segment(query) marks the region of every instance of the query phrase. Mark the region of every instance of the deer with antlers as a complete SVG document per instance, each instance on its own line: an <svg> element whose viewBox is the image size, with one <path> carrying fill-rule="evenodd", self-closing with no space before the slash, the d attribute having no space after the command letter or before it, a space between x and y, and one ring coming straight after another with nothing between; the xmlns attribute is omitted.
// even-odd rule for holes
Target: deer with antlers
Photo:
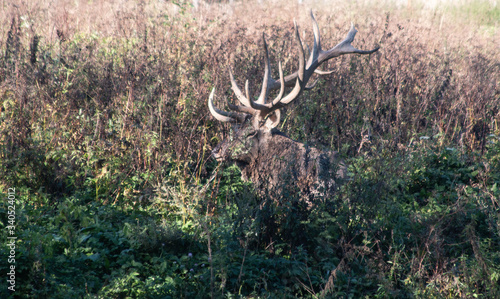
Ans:
<svg viewBox="0 0 500 299"><path fill-rule="evenodd" d="M260 94L256 100L251 99L247 80L245 86L245 93L239 88L229 67L229 76L232 89L240 104L236 105L228 103L231 112L222 111L214 106L213 101L215 89L211 92L208 101L208 107L214 118L220 121L235 123L231 136L216 146L212 153L217 160L230 160L236 162L242 172L243 179L252 181L258 190L277 190L276 188L292 186L302 194L309 197L334 191L339 181L346 177L346 169L337 152L317 149L292 140L275 128L280 122L280 109L288 105L301 95L303 91L313 89L317 81L309 82L313 74L322 75L331 74L333 70L323 71L317 68L328 60L346 54L372 54L380 48L367 51L356 49L351 44L357 32L353 25L344 40L334 47L326 51L322 49L318 24L311 11L314 38L313 47L306 63L303 45L298 32L298 25L294 22L296 39L299 52L299 62L297 71L285 77L280 62L278 67L279 73L279 80L271 79L269 55L266 41L263 33L263 42L265 54L264 76ZM279 90L278 95L273 99L268 99L269 91ZM286 87L292 87L291 91L285 95Z"/></svg>

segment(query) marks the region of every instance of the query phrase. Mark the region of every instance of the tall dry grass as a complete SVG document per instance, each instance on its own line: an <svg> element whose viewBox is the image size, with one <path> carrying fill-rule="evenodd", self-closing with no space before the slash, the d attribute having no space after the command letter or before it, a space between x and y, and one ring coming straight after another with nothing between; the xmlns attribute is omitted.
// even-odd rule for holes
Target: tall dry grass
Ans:
<svg viewBox="0 0 500 299"><path fill-rule="evenodd" d="M431 136L441 144L470 150L483 149L489 135L498 134L499 108L499 45L498 22L494 17L498 10L491 2L482 2L476 10L469 9L475 1L465 1L455 6L445 1L430 7L419 1L387 1L374 5L368 1L339 2L305 1L301 4L284 1L206 1L193 8L189 2L147 1L61 1L2 1L0 37L3 58L0 70L0 97L2 101L2 159L12 162L4 165L3 173L8 174L17 165L26 173L34 173L24 180L47 176L37 186L60 180L83 164L91 167L97 176L109 167L113 156L121 158L111 166L122 172L124 179L139 171L152 171L156 181L165 177L164 165L176 165L184 177L197 179L205 173L210 150L222 138L229 126L214 121L207 113L206 99L212 87L216 87L219 106L224 107L223 98L232 98L226 67L231 66L240 82L248 78L254 91L260 86L263 61L261 34L265 32L270 48L275 77L277 61L281 59L288 74L296 68L297 60L292 28L295 18L305 39L310 43L311 31L308 11L312 8L320 25L324 48L332 46L342 39L353 21L359 30L355 45L366 50L380 44L381 49L369 57L345 56L330 62L327 67L337 70L331 75L322 78L315 90L307 93L286 111L282 129L295 139L339 150L348 155L385 148L396 150L403 149L421 136ZM364 144L362 139L369 134L371 145Z"/></svg>

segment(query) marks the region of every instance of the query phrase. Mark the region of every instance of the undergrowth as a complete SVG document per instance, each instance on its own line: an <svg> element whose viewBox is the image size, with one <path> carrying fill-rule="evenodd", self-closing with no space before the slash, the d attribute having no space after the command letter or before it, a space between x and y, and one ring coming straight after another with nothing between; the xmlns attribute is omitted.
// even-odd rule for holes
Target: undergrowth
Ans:
<svg viewBox="0 0 500 299"><path fill-rule="evenodd" d="M414 298L499 298L500 258L499 210L500 186L499 94L498 9L481 0L450 7L398 6L389 2L376 8L357 2L326 8L308 0L320 24L323 48L342 40L352 19L339 11L355 11L358 33L355 46L364 50L380 44L381 49L369 57L343 56L325 66L336 71L320 79L314 89L283 111L282 131L295 140L339 151L347 162L350 178L334 196L311 208L285 189L280 200L268 200L242 179L238 167L219 164L210 158L211 151L230 129L209 116L206 101L211 88L216 87L219 108L225 106L221 98L232 98L226 69L230 64L238 81L248 78L254 91L260 84L263 62L260 36L265 31L274 67L280 59L287 74L293 72L297 63L291 20L295 17L308 42L311 35L307 9L302 5L208 1L195 8L188 2L125 1L92 3L59 0L57 4L19 1L18 5L4 4L0 26L0 193L0 221L2 240L8 240L8 188L16 188L16 296L28 298L208 298L322 298L339 297ZM9 247L1 246L0 268L8 269ZM14 297L3 280L0 298ZM257 17L275 8L282 12L279 17Z"/></svg>

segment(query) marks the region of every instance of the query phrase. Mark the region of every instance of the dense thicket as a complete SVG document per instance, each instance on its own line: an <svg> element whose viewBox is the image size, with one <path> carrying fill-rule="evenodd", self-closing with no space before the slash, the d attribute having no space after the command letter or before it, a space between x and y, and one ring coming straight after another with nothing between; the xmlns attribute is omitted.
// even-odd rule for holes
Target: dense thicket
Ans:
<svg viewBox="0 0 500 299"><path fill-rule="evenodd" d="M35 298L42 296L166 297L311 296L447 297L498 296L500 272L499 200L500 196L500 114L498 24L500 10L487 2L473 1L446 9L386 4L376 8L358 2L320 9L319 3L309 3L320 24L323 48L334 45L344 37L353 18L357 24L356 47L366 49L380 44L381 49L369 57L342 57L328 65L336 70L284 112L282 130L295 140L339 151L349 163L352 179L332 198L325 199L325 205L309 209L295 199L292 185L278 201L255 195L250 186L241 182L237 168L221 165L210 159L210 151L230 128L210 118L206 102L210 90L216 86L219 107L224 105L223 98L231 98L227 70L230 64L239 82L248 78L256 91L263 71L262 31L266 34L274 67L280 59L289 74L297 67L292 28L294 16L309 43L311 35L307 5L227 3L203 3L196 9L187 3L139 2L124 1L91 3L60 0L53 3L4 3L0 27L0 160L0 191L6 196L8 188L16 188L17 294ZM7 201L0 202L0 227L8 226ZM7 265L8 248L1 247L0 264ZM3 282L0 294L9 295Z"/></svg>

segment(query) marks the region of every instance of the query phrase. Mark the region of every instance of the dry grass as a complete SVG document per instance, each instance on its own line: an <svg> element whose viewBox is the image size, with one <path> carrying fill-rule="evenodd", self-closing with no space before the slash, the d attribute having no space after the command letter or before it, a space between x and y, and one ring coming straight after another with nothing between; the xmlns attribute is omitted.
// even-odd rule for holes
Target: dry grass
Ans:
<svg viewBox="0 0 500 299"><path fill-rule="evenodd" d="M464 18L458 7L452 15L439 8L430 9L414 2L403 5L389 1L375 7L367 2L338 3L327 5L319 1L302 4L240 2L202 4L196 9L186 4L177 5L160 1L95 1L19 1L15 3L3 3L0 37L4 58L0 78L1 97L8 121L2 126L3 140L10 140L12 150L26 139L13 140L13 131L26 138L33 136L45 153L59 148L85 150L97 144L115 155L122 154L134 146L133 164L137 170L161 167L168 153L181 161L193 161L199 170L205 162L208 150L218 141L212 138L222 126L213 122L207 115L205 101L210 89L216 85L219 96L231 96L226 71L228 64L234 68L238 81L248 77L254 86L258 86L262 71L261 33L265 32L270 44L274 66L279 58L289 73L295 69L296 60L292 30L294 17L307 39L311 34L307 10L313 9L320 24L324 47L330 46L342 39L351 21L355 21L359 31L355 45L368 49L380 44L381 50L369 58L350 56L329 63L337 72L321 81L317 89L303 96L302 103L290 108L282 129L295 138L340 150L351 155L362 149L363 135L371 134L375 147L401 148L422 135L436 136L440 143L470 149L484 147L488 134L498 132L499 42L498 26L475 16ZM144 141L144 136L154 136L154 143Z"/></svg>
<svg viewBox="0 0 500 299"><path fill-rule="evenodd" d="M422 135L435 136L441 145L459 146L467 150L483 148L489 133L498 133L499 109L499 45L498 21L471 13L467 1L455 6L442 1L433 9L417 1L400 2L386 1L374 7L369 1L337 2L306 1L302 4L283 2L202 2L196 10L187 3L178 5L165 1L22 1L2 3L0 37L4 58L0 78L0 93L8 121L2 125L3 140L10 140L12 147L27 140L12 140L12 133L19 131L19 136L34 137L45 151L58 148L85 148L98 143L116 155L133 145L136 151L133 164L139 169L151 169L165 161L161 153L169 153L182 161L194 159L195 169L201 168L222 125L214 123L207 113L205 101L210 89L216 85L219 98L225 95L231 97L226 70L231 64L239 81L248 78L257 88L262 72L261 34L265 31L272 53L272 64L281 59L288 73L294 70L296 62L292 30L293 19L297 20L306 38L311 36L308 9L314 10L320 25L324 47L332 46L342 38L353 20L359 31L355 45L368 49L380 44L381 50L370 57L343 57L329 64L338 71L322 80L316 90L306 94L288 113L282 129L295 138L340 150L351 156L362 148L363 135L370 134L375 147L402 148ZM490 2L480 2L484 11L499 12ZM156 136L154 144L143 141L145 136Z"/></svg>

